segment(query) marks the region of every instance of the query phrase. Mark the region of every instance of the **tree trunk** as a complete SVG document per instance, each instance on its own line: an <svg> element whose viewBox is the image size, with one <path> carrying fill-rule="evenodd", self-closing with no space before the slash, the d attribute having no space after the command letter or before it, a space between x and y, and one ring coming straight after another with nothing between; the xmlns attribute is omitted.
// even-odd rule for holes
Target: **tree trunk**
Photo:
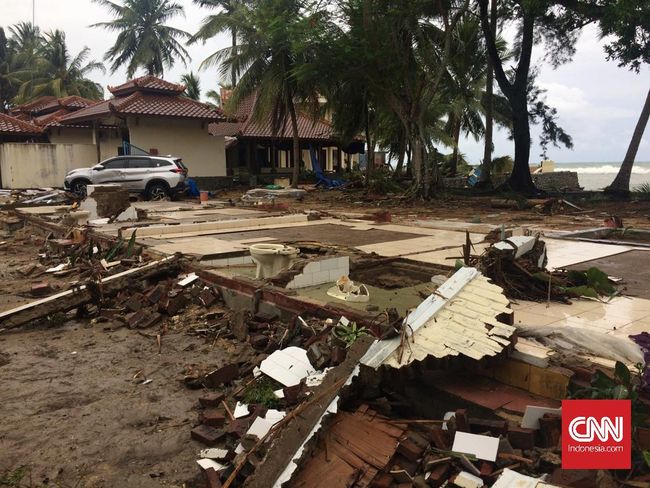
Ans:
<svg viewBox="0 0 650 488"><path fill-rule="evenodd" d="M493 139L493 105L494 83L494 74L491 57L487 55L486 90L486 107L485 137L484 154L481 169L480 182L484 184L490 181L491 177L492 163ZM496 37L497 27L497 0L491 0L491 6L490 27L494 37Z"/></svg>
<svg viewBox="0 0 650 488"><path fill-rule="evenodd" d="M399 178L402 174L404 163L406 150L405 137L400 133L398 144L398 161L395 170L394 174L394 178Z"/></svg>
<svg viewBox="0 0 650 488"><path fill-rule="evenodd" d="M368 104L366 102L366 119L365 130L367 146L368 147L366 155L367 156L366 179L366 184L369 183L373 173L374 167L374 144L371 137L370 124L370 116Z"/></svg>
<svg viewBox="0 0 650 488"><path fill-rule="evenodd" d="M292 188L298 188L298 183L300 171L300 163L301 159L300 154L300 142L298 130L297 118L295 108L293 101L289 101L289 109L292 127L293 135L293 156L294 162L292 180L291 184Z"/></svg>
<svg viewBox="0 0 650 488"><path fill-rule="evenodd" d="M513 114L512 118L513 126L513 135L515 150L515 157L513 170L510 177L509 182L511 189L519 193L526 195L533 195L537 193L530 171L529 163L531 139L527 106L526 92L524 91L514 94L510 102L513 109Z"/></svg>
<svg viewBox="0 0 650 488"><path fill-rule="evenodd" d="M452 133L454 143L452 156L449 168L450 172L450 177L456 177L457 173L459 154L459 142L461 126L461 122L460 118L454 117L452 127L453 135Z"/></svg>
<svg viewBox="0 0 650 488"><path fill-rule="evenodd" d="M626 193L630 191L630 180L634 161L650 115L650 89L646 98L645 103L637 123L634 132L623 161L616 177L610 186L606 188L606 191L613 192Z"/></svg>
<svg viewBox="0 0 650 488"><path fill-rule="evenodd" d="M233 54L236 54L237 42L237 32L234 28L231 32L233 52ZM236 69L234 65L233 65L231 69L231 88L234 89L236 85L237 80L236 77Z"/></svg>

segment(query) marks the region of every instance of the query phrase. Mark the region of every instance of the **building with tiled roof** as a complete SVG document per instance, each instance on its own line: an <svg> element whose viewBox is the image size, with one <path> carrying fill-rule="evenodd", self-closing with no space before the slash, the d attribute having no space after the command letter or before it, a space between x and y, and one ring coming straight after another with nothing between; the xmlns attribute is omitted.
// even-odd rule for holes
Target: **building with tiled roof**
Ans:
<svg viewBox="0 0 650 488"><path fill-rule="evenodd" d="M231 107L231 116L232 120L210 124L210 133L215 136L223 136L229 139L227 146L228 173L237 174L257 174L289 172L293 166L293 155L292 151L293 135L290 121L288 117L280 130L274 133L270 116L259 119L254 117L254 113L258 95L254 93L244 99L235 107ZM329 121L319 118L315 118L300 110L297 112L298 132L300 142L303 168L312 169L311 159L309 151L310 147L315 150L322 168L327 171L347 169L358 162L358 153L363 151L363 143L358 141L348 145L342 145ZM230 93L226 90L222 90L222 100L228 100Z"/></svg>
<svg viewBox="0 0 650 488"><path fill-rule="evenodd" d="M29 122L7 114L0 113L0 142L23 142L38 139L42 139L43 131L40 127Z"/></svg>
<svg viewBox="0 0 650 488"><path fill-rule="evenodd" d="M211 136L208 130L209 123L227 120L221 110L184 96L185 86L147 75L107 88L114 97L83 108L58 118L51 132L71 132L65 128L83 126L89 127L94 141L98 141L102 148L108 147L114 154L109 154L103 148L99 159L127 151L134 146L152 154L171 154L182 158L193 177L205 177L226 176L224 136Z"/></svg>

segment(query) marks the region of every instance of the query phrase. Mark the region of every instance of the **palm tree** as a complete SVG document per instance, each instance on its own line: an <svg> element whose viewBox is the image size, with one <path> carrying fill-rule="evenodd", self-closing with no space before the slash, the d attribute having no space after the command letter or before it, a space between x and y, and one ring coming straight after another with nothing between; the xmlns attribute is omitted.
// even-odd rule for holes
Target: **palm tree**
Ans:
<svg viewBox="0 0 650 488"><path fill-rule="evenodd" d="M165 68L169 68L179 59L185 66L190 56L178 39L183 40L190 36L187 32L165 25L167 21L178 15L184 15L184 10L182 6L169 0L123 0L123 6L108 0L92 0L108 8L115 18L113 21L93 24L92 27L101 27L118 32L116 43L106 52L105 59L112 61L111 71L115 72L121 65L127 65L127 76L132 77L139 68L144 68L149 75L162 76Z"/></svg>
<svg viewBox="0 0 650 488"><path fill-rule="evenodd" d="M236 51L237 45L237 24L228 20L234 16L238 6L245 2L242 0L194 0L194 2L202 7L219 10L216 14L210 15L204 19L200 29L189 39L188 44L193 44L200 40L204 43L218 34L225 31L229 31L231 36L231 44L233 51ZM237 80L237 69L233 67L230 74L231 80L231 85L235 87Z"/></svg>
<svg viewBox="0 0 650 488"><path fill-rule="evenodd" d="M71 55L66 44L65 33L59 30L46 33L43 37L43 43L38 52L39 56L34 66L32 75L30 80L24 82L20 87L16 100L21 103L38 96L49 95L60 97L76 95L92 99L103 99L103 88L85 76L93 71L105 71L104 64L94 61L87 61L91 50L86 46L75 56Z"/></svg>
<svg viewBox="0 0 650 488"><path fill-rule="evenodd" d="M208 100L208 104L214 107L221 107L222 102L220 94L218 91L211 89L206 92L206 97Z"/></svg>
<svg viewBox="0 0 650 488"><path fill-rule="evenodd" d="M637 152L647 124L650 117L650 89L646 98L645 103L637 123L623 162L616 177L612 183L606 190L611 193L628 193L629 189L631 174Z"/></svg>
<svg viewBox="0 0 650 488"><path fill-rule="evenodd" d="M181 76L181 83L186 86L185 94L188 98L199 101L200 99L201 90L200 85L200 81L193 72L190 72Z"/></svg>
<svg viewBox="0 0 650 488"><path fill-rule="evenodd" d="M5 34L4 28L0 27L0 113L5 113L9 107L11 99L15 96L17 89L21 82L20 78L16 73L14 69L14 51L11 47Z"/></svg>
<svg viewBox="0 0 650 488"><path fill-rule="evenodd" d="M257 92L255 108L252 115L254 119L261 120L270 116L272 131L278 133L285 128L287 119L290 121L293 139L293 171L292 186L297 188L300 166L300 145L298 129L296 103L310 101L314 104L318 103L316 90L299 79L296 72L299 67L309 64L306 52L296 48L304 38L305 33L302 28L313 27L309 19L301 18L300 2L296 0L261 0L254 7L242 3L236 10L236 14L224 19L224 25L231 31L235 29L241 42L240 46L221 49L203 61L202 66L219 65L222 76L231 73L233 69L240 80L233 91L229 104L234 108L247 96Z"/></svg>
<svg viewBox="0 0 650 488"><path fill-rule="evenodd" d="M450 176L455 176L458 162L460 135L472 136L477 140L486 132L482 117L487 111L487 106L491 106L491 115L497 124L509 126L508 117L508 111L503 112L503 107L507 105L505 98L500 95L486 93L486 80L488 68L488 57L484 42L479 19L467 15L457 25L452 48L452 54L449 59L448 74L446 89L450 103L450 109L448 115L447 128L453 140L453 151L450 161L449 169ZM505 41L498 37L497 47L503 58L507 58Z"/></svg>

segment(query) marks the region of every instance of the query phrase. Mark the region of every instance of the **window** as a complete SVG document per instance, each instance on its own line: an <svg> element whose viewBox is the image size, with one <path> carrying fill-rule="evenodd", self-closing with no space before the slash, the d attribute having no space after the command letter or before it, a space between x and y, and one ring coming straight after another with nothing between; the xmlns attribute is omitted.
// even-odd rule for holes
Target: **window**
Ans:
<svg viewBox="0 0 650 488"><path fill-rule="evenodd" d="M155 166L152 161L148 158L130 158L129 161L129 166L128 166L130 169L134 169L151 168Z"/></svg>
<svg viewBox="0 0 650 488"><path fill-rule="evenodd" d="M125 158L114 158L116 159L109 160L103 163L102 166L106 169L121 169L126 168L127 164L127 159Z"/></svg>
<svg viewBox="0 0 650 488"><path fill-rule="evenodd" d="M172 166L172 163L168 161L159 159L151 159L152 167L159 167L168 166Z"/></svg>

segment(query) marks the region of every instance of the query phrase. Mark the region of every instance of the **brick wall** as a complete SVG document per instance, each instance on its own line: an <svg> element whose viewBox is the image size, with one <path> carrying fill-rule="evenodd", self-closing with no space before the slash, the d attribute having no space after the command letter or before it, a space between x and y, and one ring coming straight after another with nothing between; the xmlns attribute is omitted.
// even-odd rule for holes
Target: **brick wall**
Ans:
<svg viewBox="0 0 650 488"><path fill-rule="evenodd" d="M295 289L318 285L326 283L334 283L342 276L349 276L349 256L342 257L330 258L310 262L304 267L302 273L297 275L287 284L286 288L291 289Z"/></svg>

